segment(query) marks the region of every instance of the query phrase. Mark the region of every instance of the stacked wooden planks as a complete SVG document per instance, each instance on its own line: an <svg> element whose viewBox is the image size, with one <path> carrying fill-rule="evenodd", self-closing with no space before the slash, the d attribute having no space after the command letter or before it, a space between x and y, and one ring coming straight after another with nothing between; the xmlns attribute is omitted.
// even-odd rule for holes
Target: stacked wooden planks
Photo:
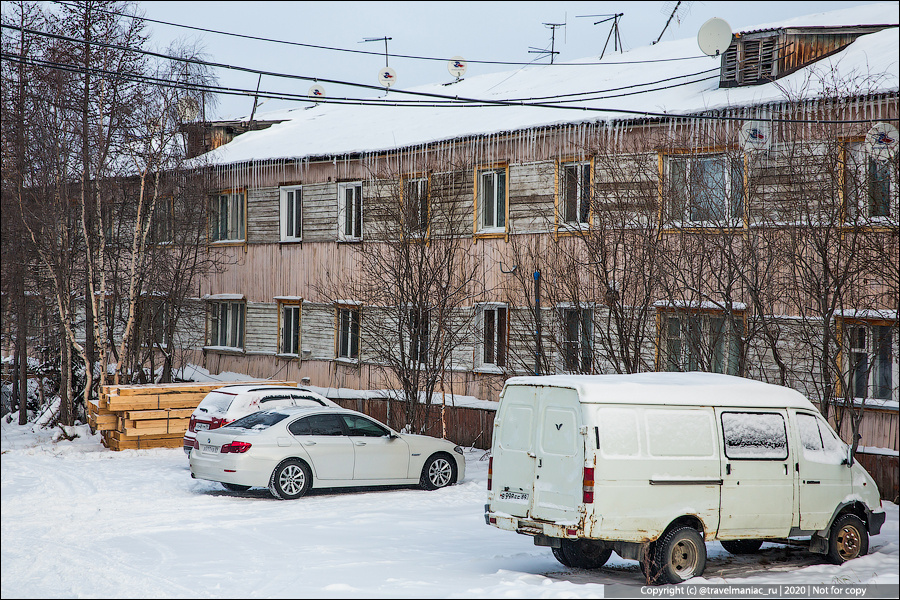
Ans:
<svg viewBox="0 0 900 600"><path fill-rule="evenodd" d="M153 448L173 448L182 446L184 433L188 428L190 417L201 401L209 392L227 385L246 384L273 384L297 386L296 382L278 381L250 381L246 382L185 383L136 385L110 385L101 387L98 403L88 402L88 421L93 430L102 432L104 445L113 450Z"/></svg>

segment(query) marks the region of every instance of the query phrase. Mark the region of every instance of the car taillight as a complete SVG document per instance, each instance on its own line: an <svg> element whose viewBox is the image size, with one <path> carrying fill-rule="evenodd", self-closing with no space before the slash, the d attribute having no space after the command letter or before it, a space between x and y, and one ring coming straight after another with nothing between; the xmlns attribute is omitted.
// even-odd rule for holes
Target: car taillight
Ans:
<svg viewBox="0 0 900 600"><path fill-rule="evenodd" d="M199 450L200 445L198 439L195 438L193 441L193 448Z"/></svg>
<svg viewBox="0 0 900 600"><path fill-rule="evenodd" d="M492 488L492 469L493 457L490 457L489 460L487 480L487 489L489 492Z"/></svg>
<svg viewBox="0 0 900 600"><path fill-rule="evenodd" d="M189 426L189 431L194 433L195 429L196 419L193 415L190 417Z"/></svg>
<svg viewBox="0 0 900 600"><path fill-rule="evenodd" d="M228 444L222 445L220 452L223 453L245 453L251 447L250 443L238 441L235 441Z"/></svg>
<svg viewBox="0 0 900 600"><path fill-rule="evenodd" d="M594 467L584 467L583 484L583 504L592 504L594 500Z"/></svg>

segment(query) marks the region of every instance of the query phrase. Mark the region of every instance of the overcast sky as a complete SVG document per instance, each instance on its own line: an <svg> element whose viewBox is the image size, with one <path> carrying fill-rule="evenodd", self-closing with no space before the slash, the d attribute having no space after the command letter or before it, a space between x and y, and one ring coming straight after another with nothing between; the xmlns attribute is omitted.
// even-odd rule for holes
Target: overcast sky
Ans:
<svg viewBox="0 0 900 600"><path fill-rule="evenodd" d="M555 63L600 56L610 34L612 21L594 24L621 11L620 36L626 50L651 44L660 36L677 2L257 2L198 2L138 1L147 18L221 31L315 45L380 53L372 55L307 48L189 30L156 23L148 23L154 45L163 49L175 38L199 41L212 61L274 72L377 85L378 70L385 66L384 41L361 43L364 38L390 37L388 53L446 59L459 55L470 61L550 62L548 56L529 52L534 49L550 49L552 29L544 23L566 23L555 29ZM662 36L662 41L695 37L702 24L714 16L726 20L734 30L808 14L872 3L868 2L694 2L683 2ZM444 60L415 60L390 56L388 65L396 71L396 89L453 80ZM253 97L222 96L215 117L227 118L250 114ZM306 95L313 82L262 77L260 89ZM220 85L256 90L258 75L219 69ZM326 95L360 97L378 95L377 91L356 89L323 82ZM513 65L469 63L465 77L519 68ZM257 109L261 112L287 107L284 101L269 100ZM607 56L615 51L611 39L606 50Z"/></svg>

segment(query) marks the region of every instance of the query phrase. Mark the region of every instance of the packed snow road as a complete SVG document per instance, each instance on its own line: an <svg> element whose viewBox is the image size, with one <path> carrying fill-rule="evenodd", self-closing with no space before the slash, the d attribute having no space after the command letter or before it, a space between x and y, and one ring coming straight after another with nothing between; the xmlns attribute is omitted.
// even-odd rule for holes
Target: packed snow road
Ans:
<svg viewBox="0 0 900 600"><path fill-rule="evenodd" d="M315 491L298 501L278 501L262 488L242 493L227 492L215 483L191 479L185 455L180 449L109 452L83 427L77 440L53 442L49 434L2 424L2 597L24 597L297 597L320 598L367 597L445 598L456 597L603 597L603 584L643 584L637 563L613 557L604 569L589 571L562 567L547 548L533 546L531 539L485 526L483 514L487 465L483 451L467 451L467 479L460 484L432 492L406 487L372 491ZM705 574L691 582L720 583L896 583L900 571L897 505L885 504L888 520L879 536L872 538L869 555L836 568L802 549L767 544L759 555L739 558L726 553L717 542L708 544L709 560Z"/></svg>

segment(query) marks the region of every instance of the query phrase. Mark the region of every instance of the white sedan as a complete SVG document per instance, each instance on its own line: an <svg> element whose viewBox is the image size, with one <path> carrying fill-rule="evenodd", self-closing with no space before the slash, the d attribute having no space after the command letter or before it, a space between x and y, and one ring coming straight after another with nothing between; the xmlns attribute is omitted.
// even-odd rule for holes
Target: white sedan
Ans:
<svg viewBox="0 0 900 600"><path fill-rule="evenodd" d="M332 488L337 487L418 484L431 491L464 480L465 462L462 449L449 441L421 435L400 434L368 416L348 409L324 406L295 406L256 412L218 429L198 433L196 447L190 455L191 477L221 482L227 490L241 491L254 487L267 487L277 499L297 499L314 487Z"/></svg>

